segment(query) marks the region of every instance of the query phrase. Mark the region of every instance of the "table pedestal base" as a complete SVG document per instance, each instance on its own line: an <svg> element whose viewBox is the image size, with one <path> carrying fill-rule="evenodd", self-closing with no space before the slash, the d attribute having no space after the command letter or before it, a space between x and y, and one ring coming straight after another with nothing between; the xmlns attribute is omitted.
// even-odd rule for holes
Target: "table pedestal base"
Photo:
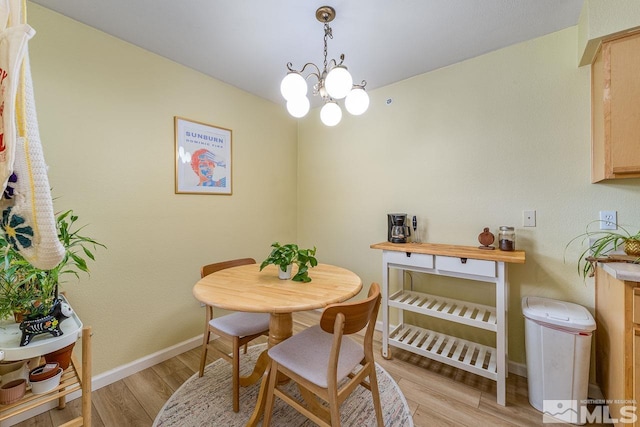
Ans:
<svg viewBox="0 0 640 427"><path fill-rule="evenodd" d="M293 328L292 313L271 313L270 317L268 347L270 348L289 338L293 335Z"/></svg>
<svg viewBox="0 0 640 427"><path fill-rule="evenodd" d="M259 357L253 372L250 376L241 378L240 384L244 386L243 381L248 385L253 384L262 377L260 388L255 409L247 424L248 427L256 426L263 414L266 400L266 392L268 387L269 369L269 359L267 351L264 351ZM268 349L287 339L293 335L293 328L292 313L271 313L270 318L270 330L268 340Z"/></svg>

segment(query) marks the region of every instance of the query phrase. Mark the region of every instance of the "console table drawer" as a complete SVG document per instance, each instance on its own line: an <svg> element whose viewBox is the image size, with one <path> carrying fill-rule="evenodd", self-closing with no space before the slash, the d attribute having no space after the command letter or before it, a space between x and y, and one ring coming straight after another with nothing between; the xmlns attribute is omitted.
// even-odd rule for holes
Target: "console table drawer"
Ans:
<svg viewBox="0 0 640 427"><path fill-rule="evenodd" d="M444 256L440 256L436 255L435 265L437 270L474 275L489 277L496 277L496 262L493 261Z"/></svg>
<svg viewBox="0 0 640 427"><path fill-rule="evenodd" d="M400 251L384 251L384 258L387 263L408 266L432 269L434 264L433 255L428 254L399 252Z"/></svg>

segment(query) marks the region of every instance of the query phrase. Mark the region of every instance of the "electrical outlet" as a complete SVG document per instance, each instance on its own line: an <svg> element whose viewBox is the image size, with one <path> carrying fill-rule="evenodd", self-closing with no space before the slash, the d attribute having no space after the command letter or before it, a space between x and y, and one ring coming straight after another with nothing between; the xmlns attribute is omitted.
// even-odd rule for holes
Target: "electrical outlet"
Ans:
<svg viewBox="0 0 640 427"><path fill-rule="evenodd" d="M617 211L599 211L600 227L601 230L613 230L617 229Z"/></svg>
<svg viewBox="0 0 640 427"><path fill-rule="evenodd" d="M524 211L523 212L523 226L526 227L536 227L536 211L534 210L526 210Z"/></svg>

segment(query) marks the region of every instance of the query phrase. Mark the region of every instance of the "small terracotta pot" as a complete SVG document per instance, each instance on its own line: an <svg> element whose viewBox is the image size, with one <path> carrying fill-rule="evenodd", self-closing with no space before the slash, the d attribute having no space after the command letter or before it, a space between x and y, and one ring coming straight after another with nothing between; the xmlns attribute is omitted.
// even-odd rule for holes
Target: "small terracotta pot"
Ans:
<svg viewBox="0 0 640 427"><path fill-rule="evenodd" d="M50 353L43 355L47 363L53 363L57 362L62 369L66 370L70 364L73 347L75 346L75 342L65 347Z"/></svg>
<svg viewBox="0 0 640 427"><path fill-rule="evenodd" d="M46 380L57 375L59 366L59 363L55 362L56 363L48 363L45 365L40 366L30 371L29 376L29 382L37 382Z"/></svg>
<svg viewBox="0 0 640 427"><path fill-rule="evenodd" d="M7 405L12 403L18 400L24 396L26 391L26 379L18 379L9 382L5 384L0 387L0 404Z"/></svg>
<svg viewBox="0 0 640 427"><path fill-rule="evenodd" d="M24 312L14 311L13 314L15 323L20 323L24 320L25 314Z"/></svg>

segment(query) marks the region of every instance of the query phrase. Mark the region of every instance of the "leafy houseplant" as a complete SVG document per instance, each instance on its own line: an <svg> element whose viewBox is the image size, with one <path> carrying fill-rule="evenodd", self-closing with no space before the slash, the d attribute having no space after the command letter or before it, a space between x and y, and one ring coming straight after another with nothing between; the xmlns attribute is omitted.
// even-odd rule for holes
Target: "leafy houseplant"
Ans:
<svg viewBox="0 0 640 427"><path fill-rule="evenodd" d="M281 245L276 241L270 246L273 248L270 254L260 265L260 270L271 264L278 266L280 271L286 272L291 265L295 263L298 267L298 271L292 280L302 282L309 282L312 280L308 275L308 269L316 266L318 263L315 257L316 252L316 248L310 249L301 249L295 244L289 244Z"/></svg>
<svg viewBox="0 0 640 427"><path fill-rule="evenodd" d="M633 234L623 227L618 225L619 231L599 230L590 230L589 225L602 222L598 220L588 224L585 232L574 238L566 245L565 250L574 242L580 239L589 242L588 246L580 255L578 261L578 272L585 278L594 276L594 260L607 256L610 252L622 249L626 254L638 258L633 262L640 263L640 231Z"/></svg>
<svg viewBox="0 0 640 427"><path fill-rule="evenodd" d="M48 313L54 300L57 296L58 286L62 277L66 275L73 275L79 278L79 272L89 273L87 259L96 260L91 250L98 246L106 247L93 239L80 234L83 227L74 230L74 225L78 218L71 209L60 214L56 218L58 237L65 250L64 258L57 266L50 270L43 270L35 267L25 260L5 234L0 235L0 252L3 257L0 267L0 319L8 317L13 313L26 312L29 318L36 318Z"/></svg>

